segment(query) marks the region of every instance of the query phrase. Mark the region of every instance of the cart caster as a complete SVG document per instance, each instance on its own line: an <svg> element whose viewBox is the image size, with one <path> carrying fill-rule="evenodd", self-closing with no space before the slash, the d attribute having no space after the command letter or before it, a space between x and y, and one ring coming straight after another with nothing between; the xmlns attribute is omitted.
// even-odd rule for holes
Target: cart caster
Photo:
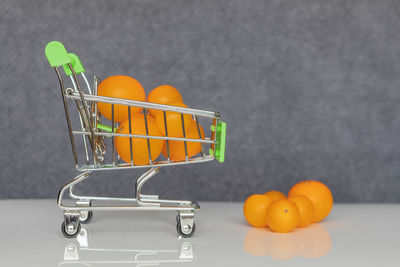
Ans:
<svg viewBox="0 0 400 267"><path fill-rule="evenodd" d="M195 233L195 229L196 229L194 222L191 227L190 225L185 225L182 227L180 222L178 222L177 225L177 231L180 236L184 238L186 238L190 237Z"/></svg>
<svg viewBox="0 0 400 267"><path fill-rule="evenodd" d="M85 224L89 223L91 220L93 216L93 212L92 211L84 210L79 212L81 213L80 214L79 219L80 223ZM89 200L77 200L76 202L76 206L79 207L90 207L91 205L91 201Z"/></svg>
<svg viewBox="0 0 400 267"><path fill-rule="evenodd" d="M64 214L64 222L62 223L61 230L65 237L69 238L73 238L77 236L80 232L81 227L79 217L80 219L80 213L75 211L65 211Z"/></svg>
<svg viewBox="0 0 400 267"><path fill-rule="evenodd" d="M68 238L73 238L77 236L80 232L81 227L80 223L76 224L77 223L72 223L66 224L66 222L64 221L61 226L61 230L64 236Z"/></svg>
<svg viewBox="0 0 400 267"><path fill-rule="evenodd" d="M93 216L93 212L91 211L81 211L81 214L79 219L81 224L86 224L90 222Z"/></svg>
<svg viewBox="0 0 400 267"><path fill-rule="evenodd" d="M186 238L191 237L195 232L196 227L194 223L194 212L184 212L186 213L181 212L176 216L177 224L177 232L181 237Z"/></svg>

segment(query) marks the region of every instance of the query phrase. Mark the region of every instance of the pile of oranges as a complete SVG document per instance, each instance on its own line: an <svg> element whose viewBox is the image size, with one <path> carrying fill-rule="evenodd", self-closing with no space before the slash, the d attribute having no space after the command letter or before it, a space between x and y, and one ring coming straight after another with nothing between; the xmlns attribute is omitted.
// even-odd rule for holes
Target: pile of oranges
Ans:
<svg viewBox="0 0 400 267"><path fill-rule="evenodd" d="M283 193L276 191L269 191L264 194L253 194L246 199L243 210L244 216L248 223L254 227L260 228L267 227L276 232L283 233L291 232L298 227L305 227L312 223L320 222L328 216L333 206L333 199L332 194L328 187L321 182L308 180L300 182L293 186L290 190L287 198Z"/></svg>
<svg viewBox="0 0 400 267"><path fill-rule="evenodd" d="M123 105L116 105L112 108L112 104L99 102L98 105L99 112L106 118L119 123L117 133L141 135L146 135L147 131L150 136L166 136L170 137L183 138L183 123L185 132L186 138L195 139L204 139L204 133L203 128L199 125L201 137L199 135L199 131L196 124L191 115L184 114L182 123L181 113L169 111L164 112L160 110L150 109L145 117L142 107L130 107ZM177 89L169 85L162 85L152 90L147 97L144 89L140 83L135 79L129 76L119 75L115 75L107 78L100 83L98 87L98 95L102 96L155 103L188 108L183 102L182 96ZM132 146L129 137L123 137L119 136L115 138L115 144L116 150L122 160L129 163L133 160L134 165L148 165L150 157L147 138L132 138ZM177 161L186 159L184 141L169 141L169 156L171 160ZM149 139L151 159L153 162L162 153L166 158L168 157L166 144L165 140L157 139ZM201 144L198 142L187 142L187 148L188 158L197 154L201 151Z"/></svg>

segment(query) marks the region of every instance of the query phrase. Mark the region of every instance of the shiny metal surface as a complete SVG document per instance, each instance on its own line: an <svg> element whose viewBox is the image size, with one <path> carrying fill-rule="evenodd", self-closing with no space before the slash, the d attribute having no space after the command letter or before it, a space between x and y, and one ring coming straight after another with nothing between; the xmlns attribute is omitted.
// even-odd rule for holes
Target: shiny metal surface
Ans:
<svg viewBox="0 0 400 267"><path fill-rule="evenodd" d="M80 230L80 223L90 223L94 211L133 210L177 211L180 219L176 227L178 233L183 237L190 237L195 231L194 217L195 213L200 207L196 201L159 199L158 195L148 195L142 194L142 186L160 171L161 167L194 163L207 162L214 159L216 139L212 129L209 137L201 136L199 125L199 117L207 118L210 122L209 126L215 129L217 121L220 117L219 113L207 111L122 99L98 96L97 93L98 79L94 76L94 96L85 74L81 75L86 85L89 94L85 94L82 89L77 75L71 64L67 63L72 73L71 82L74 89L65 88L63 79L57 67L54 68L58 77L61 90L67 123L73 154L76 169L81 172L69 182L60 189L57 200L57 204L64 212L64 221L61 227L61 231L66 237L73 238ZM129 204L122 204L126 198L112 198L93 196L78 196L73 193L74 186L90 177L92 171L129 169L127 168L150 168L136 180L134 196L128 200ZM151 136L148 124L148 112L149 108L163 111L166 136ZM132 138L146 138L147 144L148 164L139 166L134 165ZM168 137L167 129L166 111L180 112L183 138ZM145 135L132 134L131 115L131 107L139 107L143 110L145 129ZM115 120L115 105L126 105L129 121L129 134L117 133L119 123ZM111 131L101 132L102 129L97 127L101 121L102 116L97 110L97 105L102 102L111 104ZM151 154L150 139L158 139L165 140L167 144L167 160L153 160ZM130 163L122 163L115 147L116 137L127 137L130 141ZM171 161L168 140L184 141L185 160ZM190 139L186 138L184 119L184 114L191 114L196 121L199 139ZM189 159L187 145L188 141L201 142L201 156ZM68 105L68 100L75 102L80 125L79 130L74 130ZM81 135L85 157L85 164L80 164L75 139L75 135ZM105 154L107 150L104 138L111 138L111 157L112 161L107 163ZM90 159L86 138L88 139L92 152L93 165L89 165ZM65 197L67 191L70 199L76 199L75 203L66 204ZM209 155L205 155L204 145L210 145ZM104 200L113 200L113 204L104 205ZM107 128L103 125L103 130Z"/></svg>
<svg viewBox="0 0 400 267"><path fill-rule="evenodd" d="M211 118L211 119L215 117L219 118L220 114L217 112L208 111L196 109L187 108L172 106L139 101L108 97L83 94L85 99L88 101L96 101L113 104L117 104L135 106L150 109L173 111L181 113L193 115L197 115L203 117ZM67 95L66 98L69 99L77 100L81 99L80 94L72 93L74 94Z"/></svg>
<svg viewBox="0 0 400 267"><path fill-rule="evenodd" d="M201 139L197 139L173 137L153 136L141 135L135 134L131 134L111 133L95 132L94 135L97 136L108 136L106 137L113 136L134 137L139 138L154 139L169 140L180 141L197 142L205 144L215 144L215 141L209 138ZM73 131L73 134L82 135L91 135L90 133L83 131Z"/></svg>
<svg viewBox="0 0 400 267"><path fill-rule="evenodd" d="M325 221L288 234L275 234L266 229L256 229L247 225L242 216L242 203L220 203L205 202L203 211L196 216L197 231L190 239L179 238L171 228L175 226L175 213L157 213L145 211L138 213L127 212L122 216L117 212L95 212L91 225L81 225L80 234L74 239L65 239L59 230L59 216L58 209L53 200L1 200L0 205L1 214L13 214L13 221L0 220L0 266L28 266L32 267L63 266L191 266L294 266L298 267L377 266L400 266L399 245L400 228L398 224L400 217L400 204L335 204L330 215ZM41 223L32 231L30 220L25 218L41 218Z"/></svg>

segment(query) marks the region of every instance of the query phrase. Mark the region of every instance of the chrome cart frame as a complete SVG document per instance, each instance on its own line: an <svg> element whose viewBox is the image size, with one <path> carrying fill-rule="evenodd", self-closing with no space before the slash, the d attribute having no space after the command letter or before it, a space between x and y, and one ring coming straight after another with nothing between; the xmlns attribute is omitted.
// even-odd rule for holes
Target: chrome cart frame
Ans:
<svg viewBox="0 0 400 267"><path fill-rule="evenodd" d="M93 87L92 89L84 73L84 69L78 57L74 54L67 52L63 44L54 40L46 46L45 53L50 65L54 68L59 81L76 171L80 173L60 189L57 200L57 204L64 212L64 221L61 228L64 235L69 238L74 237L80 232L80 224L89 222L93 215L92 211L107 210L136 210L177 211L177 231L180 236L185 237L191 236L195 230L194 218L196 210L200 208L199 204L195 201L173 200L161 199L156 195L147 195L142 193L143 185L160 171L161 167L207 162L215 159L224 162L226 125L221 121L220 114L215 112L123 99L99 96L97 94L98 77L94 77ZM136 168L149 168L137 180L135 186L135 198L120 198L79 195L74 192L74 186L89 178L93 172L105 170L114 170L133 169ZM150 135L147 122L149 109L159 110L163 112L166 136L158 136ZM133 138L147 139L149 163L145 165L135 165L133 160L132 145ZM166 112L178 112L181 116L183 138L168 137ZM127 107L129 120L129 134L117 132L118 124L114 120L114 105L122 105ZM132 107L141 107L144 115L146 135L133 134L130 116ZM120 160L115 147L115 138L129 137L131 162L127 163ZM151 138L165 140L167 152L166 158L152 161L150 143ZM183 141L185 150L185 159L178 161L170 159L169 141ZM190 114L197 125L199 139L186 138L184 122L184 114ZM110 104L112 112L111 126L102 124L102 116L98 111L97 104L101 102ZM199 142L201 146L200 156L188 157L187 142ZM208 121L210 126L210 137L201 135L199 119ZM65 74L70 77L72 88L65 86L63 76L59 69L60 65L64 68ZM79 126L73 126L71 105L76 107ZM64 202L66 190L75 203L68 205ZM107 142L111 138L111 158L107 158ZM81 137L84 154L79 154L78 149L80 140L77 136ZM86 84L87 94L81 89L80 79Z"/></svg>

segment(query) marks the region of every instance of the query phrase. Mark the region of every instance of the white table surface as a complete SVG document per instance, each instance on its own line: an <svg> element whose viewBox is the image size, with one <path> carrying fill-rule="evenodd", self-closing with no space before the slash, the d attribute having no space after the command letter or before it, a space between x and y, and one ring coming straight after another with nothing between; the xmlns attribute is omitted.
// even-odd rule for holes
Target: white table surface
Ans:
<svg viewBox="0 0 400 267"><path fill-rule="evenodd" d="M0 225L0 266L172 266L354 266L400 266L400 205L390 204L373 205L335 204L330 216L323 222L286 234L273 233L266 229L255 229L247 225L242 216L242 203L200 203L201 209L196 215L196 232L193 237L186 239L179 238L176 233L175 212L150 212L146 211L134 212L119 211L113 212L96 212L91 223L84 226L78 238L68 239L61 234L60 227L63 217L54 200L1 200L0 205L1 216Z"/></svg>

